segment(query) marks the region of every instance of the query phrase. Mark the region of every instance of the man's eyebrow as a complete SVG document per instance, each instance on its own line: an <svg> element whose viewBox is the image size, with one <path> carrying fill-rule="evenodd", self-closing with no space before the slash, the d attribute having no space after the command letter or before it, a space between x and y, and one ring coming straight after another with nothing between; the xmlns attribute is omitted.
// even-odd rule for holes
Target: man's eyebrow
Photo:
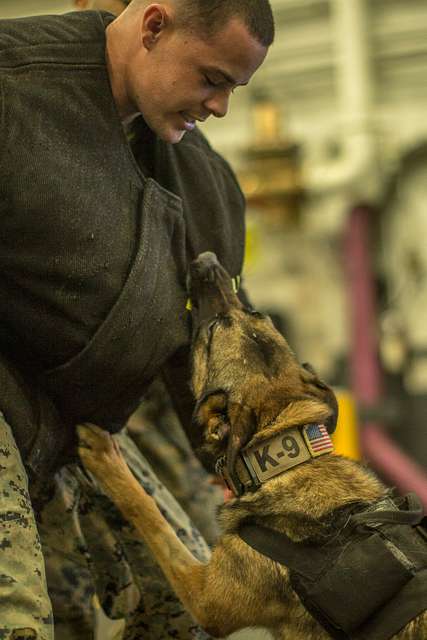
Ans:
<svg viewBox="0 0 427 640"><path fill-rule="evenodd" d="M248 82L240 83L227 73L227 72L220 68L215 67L211 67L206 70L209 72L219 74L223 76L226 81L230 84L234 86L246 86Z"/></svg>

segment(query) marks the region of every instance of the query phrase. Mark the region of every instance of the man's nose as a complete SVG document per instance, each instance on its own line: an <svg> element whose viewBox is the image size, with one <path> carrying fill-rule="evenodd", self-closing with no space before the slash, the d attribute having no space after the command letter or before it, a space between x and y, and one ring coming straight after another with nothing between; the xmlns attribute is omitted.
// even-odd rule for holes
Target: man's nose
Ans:
<svg viewBox="0 0 427 640"><path fill-rule="evenodd" d="M209 112L216 117L221 118L227 114L231 90L225 89L215 93L214 95L205 100L204 105Z"/></svg>

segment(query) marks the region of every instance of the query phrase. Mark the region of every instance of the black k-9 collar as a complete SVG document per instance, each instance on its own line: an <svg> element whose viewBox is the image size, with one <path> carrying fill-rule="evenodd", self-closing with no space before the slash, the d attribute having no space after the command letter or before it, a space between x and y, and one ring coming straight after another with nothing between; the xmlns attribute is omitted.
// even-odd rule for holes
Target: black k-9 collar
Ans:
<svg viewBox="0 0 427 640"><path fill-rule="evenodd" d="M333 444L325 425L313 423L286 429L282 432L257 444L245 447L239 454L236 461L233 474L227 470L227 458L223 456L217 460L215 469L217 474L221 476L228 487L236 496L240 496L247 492L254 492L264 483L274 477L302 463L333 451Z"/></svg>

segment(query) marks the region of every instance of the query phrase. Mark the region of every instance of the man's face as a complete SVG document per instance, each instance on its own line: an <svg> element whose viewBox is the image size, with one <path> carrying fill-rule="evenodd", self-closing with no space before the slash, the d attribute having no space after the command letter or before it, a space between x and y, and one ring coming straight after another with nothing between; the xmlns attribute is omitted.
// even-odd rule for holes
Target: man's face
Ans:
<svg viewBox="0 0 427 640"><path fill-rule="evenodd" d="M267 49L249 34L244 24L238 18L233 18L210 40L181 29L166 28L160 31L151 47L141 46L138 53L127 63L125 78L126 98L130 112L141 112L148 126L161 138L170 143L178 143L187 131L193 130L197 121L205 121L209 116L222 117L227 113L230 95L236 87L247 84L254 73L264 60Z"/></svg>

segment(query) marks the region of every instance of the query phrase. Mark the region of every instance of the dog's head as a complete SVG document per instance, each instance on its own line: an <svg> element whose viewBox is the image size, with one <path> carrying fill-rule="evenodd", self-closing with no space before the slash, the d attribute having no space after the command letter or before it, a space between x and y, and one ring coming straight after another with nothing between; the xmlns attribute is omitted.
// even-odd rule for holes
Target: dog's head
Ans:
<svg viewBox="0 0 427 640"><path fill-rule="evenodd" d="M193 306L193 366L192 385L196 403L193 419L200 435L198 453L206 466L213 470L217 459L226 453L228 469L232 473L238 451L250 441L260 440L271 435L277 430L321 419L331 433L335 429L338 411L336 398L331 388L321 381L310 365L300 365L284 337L276 330L268 316L244 307L234 292L231 278L213 253L203 253L192 263L190 275Z"/></svg>

